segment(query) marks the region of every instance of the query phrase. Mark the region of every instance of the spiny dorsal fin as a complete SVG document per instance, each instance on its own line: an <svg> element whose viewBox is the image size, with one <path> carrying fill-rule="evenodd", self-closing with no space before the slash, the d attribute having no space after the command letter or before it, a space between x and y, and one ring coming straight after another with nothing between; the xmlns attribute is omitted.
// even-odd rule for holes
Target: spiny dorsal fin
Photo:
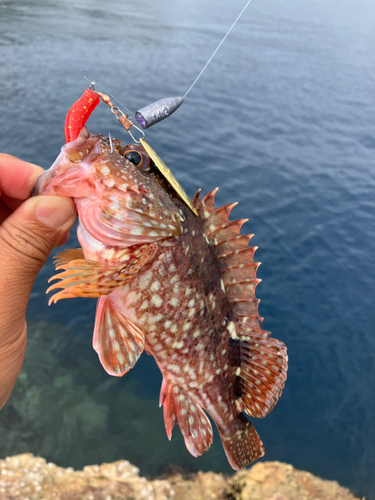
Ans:
<svg viewBox="0 0 375 500"><path fill-rule="evenodd" d="M213 245L221 272L226 294L231 305L233 313L233 319L228 326L228 332L233 341L237 342L241 353L241 362L240 367L236 367L236 375L241 379L241 397L238 403L241 409L253 416L262 418L272 410L280 396L286 380L287 364L286 346L276 339L270 338L270 333L262 330L262 323L263 319L258 312L259 299L255 298L255 290L260 280L256 276L260 263L254 262L254 253L258 247L249 247L249 242L253 235L240 235L241 227L248 219L229 221L229 215L235 204L228 205L215 209L214 200L217 188L209 193L200 201L198 192L194 199L195 206L203 223L205 233L209 242Z"/></svg>

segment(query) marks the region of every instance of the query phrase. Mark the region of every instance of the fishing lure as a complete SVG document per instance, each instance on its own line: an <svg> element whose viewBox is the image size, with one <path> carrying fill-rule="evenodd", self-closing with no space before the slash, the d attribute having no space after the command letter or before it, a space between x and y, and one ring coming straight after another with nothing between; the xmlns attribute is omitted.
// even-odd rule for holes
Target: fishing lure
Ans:
<svg viewBox="0 0 375 500"><path fill-rule="evenodd" d="M65 123L65 138L67 143L76 140L81 130L100 101L100 99L111 108L111 112L115 115L117 119L130 135L135 142L141 143L145 150L156 166L161 174L168 182L175 192L197 217L198 214L196 209L180 184L163 161L146 141L143 131L133 124L129 115L125 115L117 106L114 106L108 95L95 91L95 82L91 82L90 89L85 90L83 94L73 105L68 112ZM138 141L130 131L131 126L140 131L143 136Z"/></svg>
<svg viewBox="0 0 375 500"><path fill-rule="evenodd" d="M91 89L87 89L83 94L73 105L70 109L67 115L65 125L65 137L66 143L74 141L78 136L81 130L86 123L91 114L99 103L100 101L99 95Z"/></svg>

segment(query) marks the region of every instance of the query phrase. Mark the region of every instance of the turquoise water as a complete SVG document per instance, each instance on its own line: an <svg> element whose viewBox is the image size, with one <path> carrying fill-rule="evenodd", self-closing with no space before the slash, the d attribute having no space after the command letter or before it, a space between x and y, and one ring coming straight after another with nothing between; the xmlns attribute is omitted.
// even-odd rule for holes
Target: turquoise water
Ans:
<svg viewBox="0 0 375 500"><path fill-rule="evenodd" d="M252 1L245 15L178 112L149 131L147 138L192 197L198 186L206 192L219 185L218 204L240 201L232 216L250 219L245 230L254 234L262 281L257 290L265 328L287 344L290 358L289 376L284 394L271 416L254 423L266 446L266 459L285 461L329 479L335 479L357 493L375 499L375 389L375 315L373 307L375 275L374 193L375 113L375 3L371 0ZM150 1L98 0L20 1L2 0L0 7L0 150L48 168L62 147L65 113L86 87L79 70L108 87L133 111L155 100L185 92L243 6L243 1ZM120 380L106 375L91 347L95 300L66 300L48 308L45 290L53 269L51 260L36 280L28 312L30 340L24 370L13 395L0 417L0 457L29 450L59 464L76 466L125 458L139 466L143 474L155 475L170 469L172 464L188 470L230 471L217 435L212 449L199 459L191 458L177 428L170 444L166 438L158 401L161 377L151 357L143 355L135 368ZM118 137L124 135L103 105L88 122L90 130ZM76 247L75 238L66 246Z"/></svg>

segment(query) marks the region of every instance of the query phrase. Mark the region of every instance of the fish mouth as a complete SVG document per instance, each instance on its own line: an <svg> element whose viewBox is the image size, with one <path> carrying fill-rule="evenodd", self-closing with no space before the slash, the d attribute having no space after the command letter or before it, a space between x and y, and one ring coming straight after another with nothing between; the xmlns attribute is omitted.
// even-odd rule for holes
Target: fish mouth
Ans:
<svg viewBox="0 0 375 500"><path fill-rule="evenodd" d="M50 182L55 175L55 174L51 168L39 176L39 177L36 182L36 183L33 188L31 193L31 197L39 195L44 194L44 190L45 188Z"/></svg>

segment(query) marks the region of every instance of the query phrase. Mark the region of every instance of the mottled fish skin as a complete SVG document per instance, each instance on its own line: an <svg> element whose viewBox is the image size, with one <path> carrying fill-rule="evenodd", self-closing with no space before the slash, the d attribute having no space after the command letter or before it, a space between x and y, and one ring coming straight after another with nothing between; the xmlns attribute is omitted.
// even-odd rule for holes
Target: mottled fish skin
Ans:
<svg viewBox="0 0 375 500"><path fill-rule="evenodd" d="M165 181L152 171L141 172L120 155L121 147L118 141L114 153L110 154L106 139L90 135L84 130L76 141L64 147L52 170L39 184L39 193L62 194L74 197L80 219L78 234L85 260L77 250L66 256L60 254L58 263L66 272L57 276L66 280L53 286L65 288L57 299L72 296L99 296L93 344L105 369L112 375L121 376L133 366L144 349L153 356L163 375L160 403L163 407L166 430L170 440L173 427L178 423L189 451L194 456L199 456L210 447L213 438L211 425L203 409L211 416L218 428L228 460L234 469L239 470L264 454L264 446L250 421L242 414L243 410L255 417L263 417L272 410L281 394L286 377L287 358L285 345L262 330L255 293L257 265L253 259L256 248L248 247L250 235L239 235L244 221L228 221L229 213L235 204L214 209L215 190L200 201L198 192L193 201L198 217L169 189ZM80 268L92 278L85 282ZM77 163L85 173L77 177Z"/></svg>

